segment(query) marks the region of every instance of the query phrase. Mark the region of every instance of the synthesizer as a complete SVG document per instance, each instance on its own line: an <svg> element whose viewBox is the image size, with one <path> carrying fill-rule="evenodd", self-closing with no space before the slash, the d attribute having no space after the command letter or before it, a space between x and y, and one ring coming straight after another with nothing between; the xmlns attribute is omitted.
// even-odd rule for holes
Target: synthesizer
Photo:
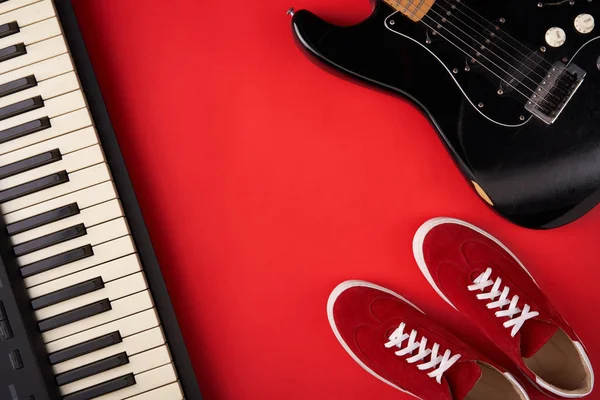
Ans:
<svg viewBox="0 0 600 400"><path fill-rule="evenodd" d="M0 400L121 400L159 400L202 399L175 315L123 160L69 0L0 0Z"/></svg>

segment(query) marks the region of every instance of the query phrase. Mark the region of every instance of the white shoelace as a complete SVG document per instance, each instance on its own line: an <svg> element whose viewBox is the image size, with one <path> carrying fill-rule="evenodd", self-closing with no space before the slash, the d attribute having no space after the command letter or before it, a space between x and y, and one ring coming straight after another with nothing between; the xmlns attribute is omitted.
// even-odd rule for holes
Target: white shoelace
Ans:
<svg viewBox="0 0 600 400"><path fill-rule="evenodd" d="M477 298L481 300L492 300L487 305L488 310L497 308L501 309L495 313L496 317L507 317L511 318L502 325L506 328L512 327L511 336L514 337L522 327L526 321L539 315L537 311L532 311L529 305L525 304L522 310L517 307L519 300L519 296L515 295L509 300L508 298L510 290L506 285L501 292L500 287L502 283L502 279L498 278L494 281L490 279L493 270L489 267L485 272L478 276L474 281L475 284L468 286L468 291L474 291L479 290L485 293L485 289L492 286L488 293L477 294ZM510 306L506 310L502 310L506 305ZM515 316L520 313L518 317Z"/></svg>
<svg viewBox="0 0 600 400"><path fill-rule="evenodd" d="M439 348L439 344L435 343L432 349L427 349L427 340L424 336L420 341L416 341L417 332L413 329L410 335L404 332L407 324L401 323L399 327L393 332L385 346L387 348L397 347L401 350L394 352L398 356L411 355L406 361L411 364L423 360L431 354L430 361L417 365L418 369L424 371L432 368L436 368L427 375L434 379L441 385L442 374L446 371L461 358L460 353L451 357L451 351L447 349L443 356L438 355ZM404 348L402 346L407 339L409 340ZM412 352L418 349L417 354L412 355Z"/></svg>

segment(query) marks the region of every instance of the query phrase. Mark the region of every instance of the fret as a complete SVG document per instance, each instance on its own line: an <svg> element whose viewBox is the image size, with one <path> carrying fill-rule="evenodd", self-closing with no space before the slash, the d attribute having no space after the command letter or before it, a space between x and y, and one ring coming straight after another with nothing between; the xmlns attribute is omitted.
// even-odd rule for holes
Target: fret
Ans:
<svg viewBox="0 0 600 400"><path fill-rule="evenodd" d="M386 3L399 12L406 16L410 19L415 22L419 22L429 11L435 2L435 0L385 0Z"/></svg>

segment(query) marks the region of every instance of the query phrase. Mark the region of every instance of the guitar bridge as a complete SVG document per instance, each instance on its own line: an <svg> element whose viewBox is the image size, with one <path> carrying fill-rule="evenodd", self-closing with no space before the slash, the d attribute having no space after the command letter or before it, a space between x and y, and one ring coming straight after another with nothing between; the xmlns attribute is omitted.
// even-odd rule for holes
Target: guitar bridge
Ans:
<svg viewBox="0 0 600 400"><path fill-rule="evenodd" d="M529 99L525 107L530 113L549 125L553 124L558 118L582 83L587 73L575 64L566 65L559 61L549 70L544 79Z"/></svg>

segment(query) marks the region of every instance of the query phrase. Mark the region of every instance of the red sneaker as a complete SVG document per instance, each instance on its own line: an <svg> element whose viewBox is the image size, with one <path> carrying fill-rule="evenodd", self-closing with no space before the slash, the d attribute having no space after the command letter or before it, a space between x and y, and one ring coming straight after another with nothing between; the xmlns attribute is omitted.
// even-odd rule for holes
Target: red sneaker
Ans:
<svg viewBox="0 0 600 400"><path fill-rule="evenodd" d="M529 400L527 394L511 374L487 360L474 350L431 320L421 311L402 297L384 288L363 281L348 281L339 285L330 295L327 307L330 324L337 338L348 353L367 372L396 389L421 399L434 400L488 400L492 399L513 400Z"/></svg>
<svg viewBox="0 0 600 400"><path fill-rule="evenodd" d="M502 243L481 229L460 220L445 218L437 218L427 222L417 231L413 243L414 255L419 266L426 278L441 297L453 307L465 314L501 349L506 353L527 377L543 391L556 396L567 398L579 398L588 395L593 389L594 375L586 350L572 329L548 300L524 266Z"/></svg>

